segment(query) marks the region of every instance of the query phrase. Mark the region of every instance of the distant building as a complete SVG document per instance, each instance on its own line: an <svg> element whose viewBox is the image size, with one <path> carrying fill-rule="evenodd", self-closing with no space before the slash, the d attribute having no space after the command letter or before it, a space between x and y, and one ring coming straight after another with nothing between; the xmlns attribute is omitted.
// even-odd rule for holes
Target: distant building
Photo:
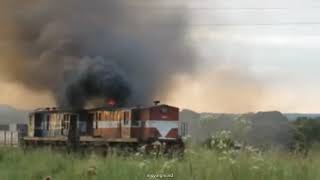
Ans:
<svg viewBox="0 0 320 180"><path fill-rule="evenodd" d="M22 138L27 135L28 129L28 128L27 124L0 124L0 145L3 146L16 146L20 143Z"/></svg>

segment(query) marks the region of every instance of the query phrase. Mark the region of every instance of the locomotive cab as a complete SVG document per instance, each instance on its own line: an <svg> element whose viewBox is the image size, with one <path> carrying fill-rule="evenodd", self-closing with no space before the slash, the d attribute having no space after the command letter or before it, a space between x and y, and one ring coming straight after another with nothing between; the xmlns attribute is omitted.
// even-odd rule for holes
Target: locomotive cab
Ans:
<svg viewBox="0 0 320 180"><path fill-rule="evenodd" d="M45 109L47 110L37 110L29 114L28 131L28 137L67 137L71 128L71 122L73 122L77 123L79 119L79 115L77 113L69 112L63 112L55 110ZM77 129L79 125L76 125L75 129Z"/></svg>

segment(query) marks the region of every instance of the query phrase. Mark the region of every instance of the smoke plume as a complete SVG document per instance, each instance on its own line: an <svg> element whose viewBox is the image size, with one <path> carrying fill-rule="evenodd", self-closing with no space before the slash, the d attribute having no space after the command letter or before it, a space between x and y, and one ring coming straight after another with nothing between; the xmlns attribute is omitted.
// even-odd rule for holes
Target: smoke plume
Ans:
<svg viewBox="0 0 320 180"><path fill-rule="evenodd" d="M134 1L106 0L57 0L53 1L47 0L32 0L21 2L14 0L0 3L0 76L6 80L17 82L34 91L48 91L54 96L59 107L80 108L94 98L115 99L120 105L131 104L145 104L151 101L155 97L163 97L172 86L174 75L189 73L193 71L195 55L194 51L186 36L188 29L187 12L183 11L175 12L173 8L165 13L153 13L148 9L133 7Z"/></svg>

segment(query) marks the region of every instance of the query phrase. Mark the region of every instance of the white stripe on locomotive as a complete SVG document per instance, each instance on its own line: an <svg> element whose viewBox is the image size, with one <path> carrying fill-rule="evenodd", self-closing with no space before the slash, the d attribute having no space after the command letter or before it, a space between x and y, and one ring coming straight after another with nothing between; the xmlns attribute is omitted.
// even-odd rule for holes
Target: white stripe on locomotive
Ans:
<svg viewBox="0 0 320 180"><path fill-rule="evenodd" d="M162 137L163 137L167 136L170 130L176 128L178 128L178 121L169 121L153 120L149 120L145 122L145 127L148 128L156 128L159 132Z"/></svg>

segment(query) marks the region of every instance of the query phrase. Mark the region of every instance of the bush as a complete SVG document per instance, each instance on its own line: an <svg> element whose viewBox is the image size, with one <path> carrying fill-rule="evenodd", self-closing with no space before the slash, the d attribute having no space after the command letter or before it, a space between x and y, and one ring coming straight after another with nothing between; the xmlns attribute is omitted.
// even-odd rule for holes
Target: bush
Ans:
<svg viewBox="0 0 320 180"><path fill-rule="evenodd" d="M215 133L215 134L206 140L205 145L207 148L215 150L219 152L227 151L241 148L241 147L240 143L237 143L232 137L232 135L230 131L222 131Z"/></svg>

